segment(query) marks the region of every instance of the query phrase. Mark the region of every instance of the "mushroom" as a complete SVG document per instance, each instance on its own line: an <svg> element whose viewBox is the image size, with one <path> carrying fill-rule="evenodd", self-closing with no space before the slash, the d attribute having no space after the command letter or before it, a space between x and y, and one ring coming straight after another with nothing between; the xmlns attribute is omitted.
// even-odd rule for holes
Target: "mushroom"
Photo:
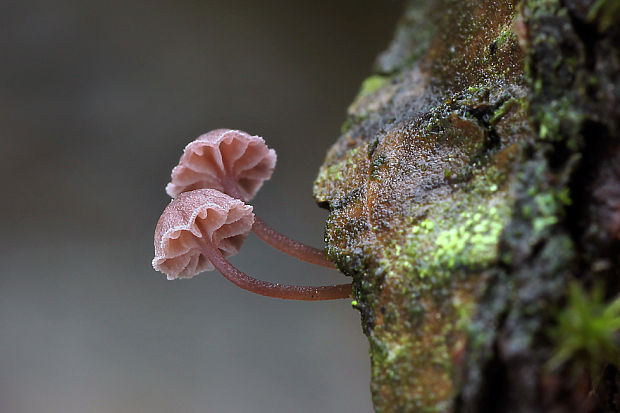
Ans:
<svg viewBox="0 0 620 413"><path fill-rule="evenodd" d="M171 181L166 187L166 192L173 198L186 191L202 188L213 188L246 202L252 199L265 180L271 177L276 161L276 154L273 149L269 149L261 137L250 135L244 131L225 129L217 129L200 136L186 146L178 164L172 170ZM332 268L334 264L327 260L323 251L294 240L280 233L256 216L251 229L264 241L276 248L303 261Z"/></svg>
<svg viewBox="0 0 620 413"><path fill-rule="evenodd" d="M216 129L200 136L185 147L178 165L173 168L171 175L171 181L166 187L166 192L173 198L184 192L195 189L210 188L225 192L230 184L227 180L233 181L235 190L239 195L231 195L246 202L252 199L265 181L271 177L276 161L276 154L273 149L269 149L261 137L250 135L243 131L224 129Z"/></svg>
<svg viewBox="0 0 620 413"><path fill-rule="evenodd" d="M242 201L231 197L214 189L200 189L182 193L166 207L157 224L154 239L155 255L152 264L155 269L167 274L168 279L189 278L203 271L218 269L223 276L236 285L253 293L276 298L302 300L326 300L344 298L351 296L351 284L346 284L320 287L285 285L261 281L249 276L236 268L225 258L237 253L250 230L254 221L253 208Z"/></svg>

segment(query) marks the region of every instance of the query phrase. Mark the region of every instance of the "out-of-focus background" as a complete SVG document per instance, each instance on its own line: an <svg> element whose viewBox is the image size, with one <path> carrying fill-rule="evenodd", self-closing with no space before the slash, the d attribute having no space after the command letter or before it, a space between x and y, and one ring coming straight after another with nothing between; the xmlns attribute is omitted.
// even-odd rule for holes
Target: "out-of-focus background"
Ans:
<svg viewBox="0 0 620 413"><path fill-rule="evenodd" d="M358 317L348 301L306 303L268 299L239 290L213 271L190 280L171 282L151 269L153 228L168 200L164 188L185 144L204 131L221 127L239 128L262 136L279 153L276 172L254 201L257 214L286 234L320 247L326 211L318 209L311 196L312 183L327 149L337 136L348 105L376 56L388 43L402 4L396 1L372 0L256 1L0 0L0 167L3 194L0 210L0 412L10 413L55 412L370 412L368 347ZM287 283L320 284L347 282L340 273L298 262L269 248L250 235L241 253L231 259L238 267L259 278Z"/></svg>

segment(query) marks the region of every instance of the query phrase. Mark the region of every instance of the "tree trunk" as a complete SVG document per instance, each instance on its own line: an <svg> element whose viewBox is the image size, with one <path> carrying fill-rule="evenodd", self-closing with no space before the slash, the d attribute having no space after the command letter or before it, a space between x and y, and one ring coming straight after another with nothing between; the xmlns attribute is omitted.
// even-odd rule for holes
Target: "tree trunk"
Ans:
<svg viewBox="0 0 620 413"><path fill-rule="evenodd" d="M317 202L331 210L326 227L327 251L340 270L353 277L355 299L352 304L361 312L363 330L370 342L373 403L377 411L535 412L540 411L620 411L617 329L619 311L610 303L620 288L620 8L618 0L444 0L408 2L391 46L377 59L376 67L349 108L342 134L331 148L317 178L314 191ZM604 297L596 295L603 285Z"/></svg>

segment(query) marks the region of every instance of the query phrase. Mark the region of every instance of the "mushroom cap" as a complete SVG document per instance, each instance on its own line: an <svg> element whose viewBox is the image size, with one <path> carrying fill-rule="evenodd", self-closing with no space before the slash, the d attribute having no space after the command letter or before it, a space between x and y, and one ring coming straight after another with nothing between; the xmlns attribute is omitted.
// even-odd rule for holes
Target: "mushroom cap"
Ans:
<svg viewBox="0 0 620 413"><path fill-rule="evenodd" d="M184 192L201 188L211 188L226 192L223 183L226 178L234 180L237 184L245 201L252 199L265 180L271 177L276 161L276 154L273 149L269 149L262 138L258 136L253 136L243 131L226 129L217 129L202 135L187 145L178 165L173 168L171 176L171 181L166 187L166 192L173 198Z"/></svg>
<svg viewBox="0 0 620 413"><path fill-rule="evenodd" d="M201 253L200 244L206 242L212 243L217 246L224 256L230 256L237 253L255 221L252 206L213 189L200 189L183 193L169 203L162 214L156 226L154 240L155 256L152 262L153 268L166 274L169 280L180 278L190 278L203 271L214 270L213 264Z"/></svg>

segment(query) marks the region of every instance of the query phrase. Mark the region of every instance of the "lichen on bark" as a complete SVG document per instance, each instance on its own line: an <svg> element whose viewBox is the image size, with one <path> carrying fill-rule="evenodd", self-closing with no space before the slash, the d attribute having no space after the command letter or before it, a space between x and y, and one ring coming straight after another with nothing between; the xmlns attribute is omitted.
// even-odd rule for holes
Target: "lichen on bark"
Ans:
<svg viewBox="0 0 620 413"><path fill-rule="evenodd" d="M501 411L539 409L558 400L539 396L545 377L556 377L542 368L554 347L544 332L553 321L552 307L562 304L568 279L614 278L617 273L618 230L602 229L603 219L616 220L620 196L600 196L617 190L618 174L605 173L590 163L594 152L585 140L593 133L609 151L600 161L614 164L617 157L618 85L618 51L613 46L615 27L600 33L601 12L591 13L594 2L538 0L522 1L445 0L436 2L409 1L391 46L378 58L375 73L365 81L348 111L342 134L330 150L316 180L314 190L316 200L331 211L326 226L327 253L343 272L353 277L356 308L361 312L363 329L370 342L373 401L376 411ZM584 175L591 174L594 184L581 185ZM599 69L606 74L595 82L591 76ZM617 282L608 289L617 291Z"/></svg>

